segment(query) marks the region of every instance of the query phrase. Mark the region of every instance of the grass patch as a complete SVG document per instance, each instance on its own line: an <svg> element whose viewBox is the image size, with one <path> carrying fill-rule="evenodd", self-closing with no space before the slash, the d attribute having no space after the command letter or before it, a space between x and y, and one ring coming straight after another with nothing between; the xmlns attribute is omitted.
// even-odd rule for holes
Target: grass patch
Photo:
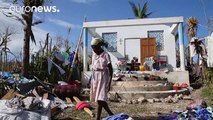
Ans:
<svg viewBox="0 0 213 120"><path fill-rule="evenodd" d="M208 104L209 102L212 106L213 104L213 83L212 82L203 87L202 92L202 96L204 99L208 101Z"/></svg>
<svg viewBox="0 0 213 120"><path fill-rule="evenodd" d="M209 84L202 89L202 96L204 97L213 98L213 83L211 83Z"/></svg>

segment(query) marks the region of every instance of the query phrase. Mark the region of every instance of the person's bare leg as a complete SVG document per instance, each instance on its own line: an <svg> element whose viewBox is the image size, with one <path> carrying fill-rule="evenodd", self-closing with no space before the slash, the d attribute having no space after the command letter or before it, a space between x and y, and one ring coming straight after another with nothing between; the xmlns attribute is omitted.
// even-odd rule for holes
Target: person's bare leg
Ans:
<svg viewBox="0 0 213 120"><path fill-rule="evenodd" d="M108 102L103 101L99 101L99 102L109 115L114 115L110 109L107 103Z"/></svg>
<svg viewBox="0 0 213 120"><path fill-rule="evenodd" d="M96 120L100 120L101 116L102 108L103 107L100 101L96 102L98 103L98 107L97 112Z"/></svg>

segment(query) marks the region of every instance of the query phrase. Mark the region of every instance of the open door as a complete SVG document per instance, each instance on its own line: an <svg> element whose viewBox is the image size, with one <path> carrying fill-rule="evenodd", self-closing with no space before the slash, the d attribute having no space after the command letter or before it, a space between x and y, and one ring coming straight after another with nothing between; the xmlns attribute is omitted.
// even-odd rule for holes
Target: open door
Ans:
<svg viewBox="0 0 213 120"><path fill-rule="evenodd" d="M147 57L155 56L156 58L156 39L154 38L141 38L140 41L140 56L141 56L140 60L141 64L143 64L145 60L146 56Z"/></svg>

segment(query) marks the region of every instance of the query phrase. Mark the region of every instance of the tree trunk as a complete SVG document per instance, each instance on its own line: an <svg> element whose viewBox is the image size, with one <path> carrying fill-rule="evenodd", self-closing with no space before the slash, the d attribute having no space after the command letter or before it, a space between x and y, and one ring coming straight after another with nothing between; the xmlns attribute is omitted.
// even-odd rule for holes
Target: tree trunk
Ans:
<svg viewBox="0 0 213 120"><path fill-rule="evenodd" d="M31 31L33 13L31 12L25 12L25 16L24 19L26 23L25 27L24 28L24 43L23 48L24 46L23 51L23 60L22 64L23 68L22 69L22 73L24 77L28 77L30 71L29 66L30 66L29 64L30 52L29 54L30 48L30 37L32 33L31 34L32 29Z"/></svg>

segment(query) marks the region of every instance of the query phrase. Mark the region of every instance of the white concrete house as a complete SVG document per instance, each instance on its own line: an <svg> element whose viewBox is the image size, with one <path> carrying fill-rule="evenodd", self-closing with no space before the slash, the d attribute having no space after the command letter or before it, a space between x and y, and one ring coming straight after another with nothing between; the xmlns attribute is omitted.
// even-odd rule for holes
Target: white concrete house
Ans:
<svg viewBox="0 0 213 120"><path fill-rule="evenodd" d="M118 58L127 56L130 61L134 57L139 58L139 62L144 61L144 57L152 56L153 52L157 55L162 55L167 56L168 62L173 68L176 68L176 42L178 39L180 50L181 70L185 70L184 66L183 41L183 17L169 17L165 18L156 18L140 19L136 19L118 20L104 21L84 22L83 27L85 28L84 35L84 64L85 62L84 70L87 70L86 66L87 60L87 49L90 44L88 38L88 31L94 36L98 35L104 39L109 45L108 50L111 56L113 65L114 67ZM147 39L151 40L148 38L155 38L154 40L155 44L151 43L146 44L151 47L144 46L141 42ZM177 38L174 36L180 36ZM145 49L143 52L143 47Z"/></svg>
<svg viewBox="0 0 213 120"><path fill-rule="evenodd" d="M207 55L207 67L213 67L213 33L212 31L211 35L208 36L202 39L204 39L205 47L206 45Z"/></svg>
<svg viewBox="0 0 213 120"><path fill-rule="evenodd" d="M116 62L117 64L119 58L124 57L128 58L130 61L133 57L137 57L141 63L143 62L145 57L150 57L148 56L156 55L156 57L161 56L166 56L167 58L168 64L172 66L175 71L177 67L176 58L176 47L180 48L179 49L180 61L180 70L185 72L184 53L184 49L183 42L184 44L183 29L183 23L184 21L182 16L178 17L173 17L157 18L135 19L118 20L98 21L84 22L83 24L84 30L83 35L84 35L83 39L84 47L83 53L84 59L84 71L86 72L88 69L87 54L88 56L88 46L90 46L90 40L88 34L90 33L92 37L102 37L109 44L108 48L112 61L113 67L116 67ZM180 44L175 44L178 42Z"/></svg>

